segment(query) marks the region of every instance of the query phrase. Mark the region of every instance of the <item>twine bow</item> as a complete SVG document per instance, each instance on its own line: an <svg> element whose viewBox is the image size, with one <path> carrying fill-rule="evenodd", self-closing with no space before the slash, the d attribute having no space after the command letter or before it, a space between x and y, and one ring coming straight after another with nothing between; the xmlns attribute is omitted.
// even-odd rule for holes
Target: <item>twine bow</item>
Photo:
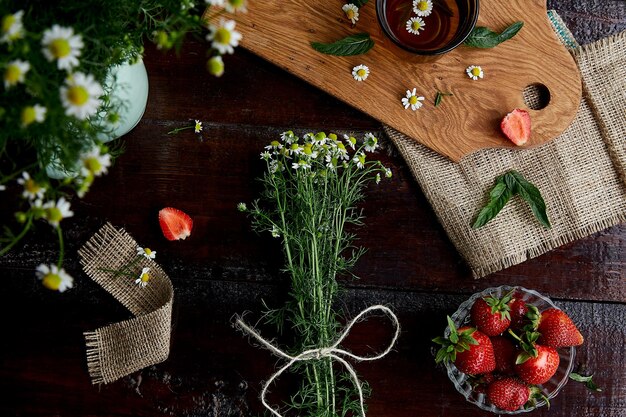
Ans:
<svg viewBox="0 0 626 417"><path fill-rule="evenodd" d="M399 322L395 314L387 307L380 305L375 305L369 307L362 311L348 323L346 327L335 342L331 346L305 350L301 353L295 356L291 356L278 348L265 339L253 328L247 325L241 318L237 318L234 325L242 331L252 336L267 349L277 356L287 359L289 361L268 379L263 386L260 397L263 405L276 417L284 417L266 402L266 396L269 387L280 375L294 364L301 361L318 360L324 358L330 358L339 362L347 369L359 394L360 409L362 417L366 417L364 406L363 394L360 381L353 367L341 356L353 359L357 361L373 361L381 358L387 355L394 346L399 336L400 328ZM353 326L363 317L374 310L379 310L389 317L393 323L395 328L395 333L388 347L382 352L373 356L359 356L338 347L341 343L348 335Z"/></svg>

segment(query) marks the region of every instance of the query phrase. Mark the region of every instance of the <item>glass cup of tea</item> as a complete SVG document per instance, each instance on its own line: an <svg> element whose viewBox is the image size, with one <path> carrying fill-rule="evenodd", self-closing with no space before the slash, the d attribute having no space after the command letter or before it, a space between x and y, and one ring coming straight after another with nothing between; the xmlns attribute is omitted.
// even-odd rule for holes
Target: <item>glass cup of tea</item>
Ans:
<svg viewBox="0 0 626 417"><path fill-rule="evenodd" d="M464 42L474 28L479 14L479 0L377 0L377 14L380 25L387 36L396 44L407 51L421 55L439 55L450 51Z"/></svg>

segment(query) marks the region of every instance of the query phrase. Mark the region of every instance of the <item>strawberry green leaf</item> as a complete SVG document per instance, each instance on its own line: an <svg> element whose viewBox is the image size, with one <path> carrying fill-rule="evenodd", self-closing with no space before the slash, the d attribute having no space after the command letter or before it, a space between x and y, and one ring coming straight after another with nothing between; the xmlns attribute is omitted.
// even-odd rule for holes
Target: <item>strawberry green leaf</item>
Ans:
<svg viewBox="0 0 626 417"><path fill-rule="evenodd" d="M363 54L369 51L374 46L374 42L368 33L361 33L352 35L331 43L327 44L316 42L311 42L312 48L319 52L329 55L344 56L350 56Z"/></svg>
<svg viewBox="0 0 626 417"><path fill-rule="evenodd" d="M531 359L532 356L526 352L523 352L519 353L516 359L515 364L518 365L524 363L530 359Z"/></svg>
<svg viewBox="0 0 626 417"><path fill-rule="evenodd" d="M596 384L594 383L592 379L593 375L585 376L574 372L570 372L569 378L575 381L579 382L584 383L586 387L590 390L598 392L602 392L602 389L598 388Z"/></svg>

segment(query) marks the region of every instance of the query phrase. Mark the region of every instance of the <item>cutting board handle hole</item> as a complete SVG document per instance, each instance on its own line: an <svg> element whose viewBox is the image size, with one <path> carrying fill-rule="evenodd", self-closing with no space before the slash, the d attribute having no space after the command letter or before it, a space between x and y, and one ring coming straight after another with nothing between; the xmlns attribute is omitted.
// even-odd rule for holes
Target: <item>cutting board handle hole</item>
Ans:
<svg viewBox="0 0 626 417"><path fill-rule="evenodd" d="M543 84L539 83L535 83L529 85L525 87L522 94L524 99L525 104L532 110L539 110L543 109L548 106L550 102L551 96L549 89Z"/></svg>

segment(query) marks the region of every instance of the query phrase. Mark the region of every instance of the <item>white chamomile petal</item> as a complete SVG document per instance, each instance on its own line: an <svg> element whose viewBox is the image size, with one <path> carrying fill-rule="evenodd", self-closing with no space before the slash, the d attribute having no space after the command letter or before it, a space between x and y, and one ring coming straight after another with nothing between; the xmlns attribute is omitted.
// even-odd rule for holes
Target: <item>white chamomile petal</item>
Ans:
<svg viewBox="0 0 626 417"><path fill-rule="evenodd" d="M84 45L81 34L75 35L72 27L62 27L55 24L51 28L44 31L42 41L42 52L48 61L52 62L56 60L58 69L70 71L79 65L78 57L81 55L81 51Z"/></svg>
<svg viewBox="0 0 626 417"><path fill-rule="evenodd" d="M209 25L209 33L207 36L207 40L211 42L211 47L217 50L221 54L234 54L234 47L237 47L242 35L238 32L234 30L236 24L234 20L227 20L221 19L219 25Z"/></svg>
<svg viewBox="0 0 626 417"><path fill-rule="evenodd" d="M43 286L51 290L62 292L66 291L68 289L73 287L73 279L64 269L60 268L53 264L49 266L41 263L36 269L36 277L42 281Z"/></svg>
<svg viewBox="0 0 626 417"><path fill-rule="evenodd" d="M26 61L21 60L17 59L9 62L6 67L4 74L4 85L6 89L16 85L24 82L26 73L30 70L30 64Z"/></svg>
<svg viewBox="0 0 626 417"><path fill-rule="evenodd" d="M359 18L359 8L354 4L350 3L342 5L342 9L346 17L346 18L350 20L352 24L356 24Z"/></svg>
<svg viewBox="0 0 626 417"><path fill-rule="evenodd" d="M370 71L368 67L364 65L358 65L353 68L352 73L353 78L357 81L362 81L366 80L369 75Z"/></svg>
<svg viewBox="0 0 626 417"><path fill-rule="evenodd" d="M481 67L480 66L470 65L466 70L467 76L473 80L476 80L484 78L484 73Z"/></svg>
<svg viewBox="0 0 626 417"><path fill-rule="evenodd" d="M102 87L94 78L91 74L86 74L78 72L68 77L64 86L60 87L60 94L62 103L65 109L65 114L69 116L73 116L80 120L84 120L96 113L101 104L100 96L104 94Z"/></svg>
<svg viewBox="0 0 626 417"><path fill-rule="evenodd" d="M419 35L421 30L422 31L423 31L425 27L425 21L420 17L411 17L406 23L406 29L409 33L417 35Z"/></svg>
<svg viewBox="0 0 626 417"><path fill-rule="evenodd" d="M425 17L429 16L432 12L433 8L433 5L432 0L414 0L413 3L413 11L417 16L421 17Z"/></svg>
<svg viewBox="0 0 626 417"><path fill-rule="evenodd" d="M406 96L402 99L402 103L405 109L407 109L410 107L414 111L422 107L425 98L422 96L417 96L416 89L417 88L413 88L413 90L406 90Z"/></svg>
<svg viewBox="0 0 626 417"><path fill-rule="evenodd" d="M81 155L81 174L86 177L92 175L96 177L106 173L111 164L111 157L109 153L102 154L99 146L94 145L89 151Z"/></svg>
<svg viewBox="0 0 626 417"><path fill-rule="evenodd" d="M23 9L13 14L9 14L4 16L0 22L0 32L1 34L0 39L0 43L6 43L10 44L15 40L23 38L24 34L24 29L22 20L24 13Z"/></svg>

